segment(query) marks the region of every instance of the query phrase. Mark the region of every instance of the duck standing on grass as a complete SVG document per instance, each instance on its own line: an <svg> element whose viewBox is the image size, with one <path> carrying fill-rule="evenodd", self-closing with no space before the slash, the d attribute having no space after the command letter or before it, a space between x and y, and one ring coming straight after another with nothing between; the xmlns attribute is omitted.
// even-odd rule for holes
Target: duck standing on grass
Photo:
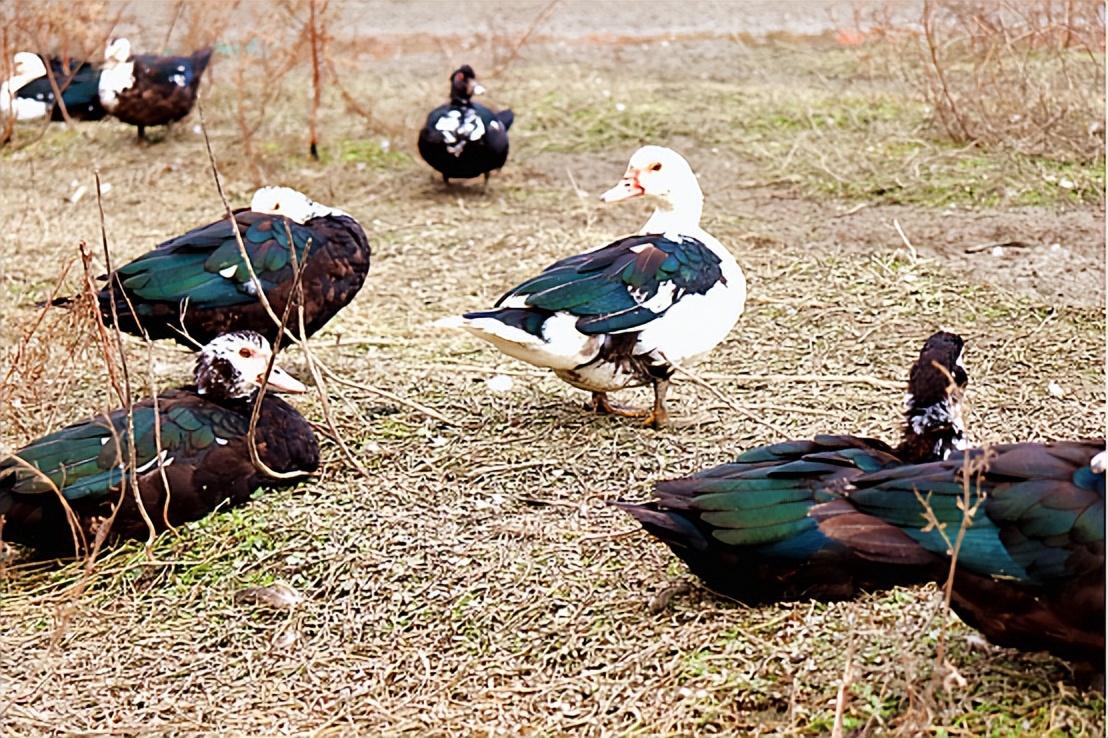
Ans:
<svg viewBox="0 0 1108 738"><path fill-rule="evenodd" d="M675 367L703 356L724 340L743 312L746 295L745 276L727 248L700 227L703 196L696 177L686 160L672 149L646 145L634 153L622 181L601 196L606 203L646 196L657 207L638 235L622 238L599 249L557 261L540 274L502 295L493 309L464 314L460 325L508 355L553 371L567 383L593 393L589 408L597 412L644 418L647 425L662 427L669 421L664 398ZM622 407L609 401L606 393L644 384L654 386L654 407L649 411Z"/></svg>
<svg viewBox="0 0 1108 738"><path fill-rule="evenodd" d="M514 120L513 112L508 109L495 113L486 107L471 101L472 95L484 93L484 88L477 82L473 69L468 65L463 65L451 75L451 98L449 104L433 109L418 137L418 149L423 159L442 175L445 185L452 179L468 179L483 175L486 185L491 171L500 169L505 164L509 149L508 131Z"/></svg>
<svg viewBox="0 0 1108 738"><path fill-rule="evenodd" d="M98 90L100 71L87 62L72 61L67 63L57 58L49 58L50 76L47 70L47 60L35 53L18 51L13 58L13 76L0 84L0 118L12 116L15 120L32 120L46 118L56 121L63 121L62 106L57 104L55 92L50 80L51 74L70 119L92 121L102 119L106 114L99 101Z"/></svg>
<svg viewBox="0 0 1108 738"><path fill-rule="evenodd" d="M311 336L352 300L363 285L370 266L370 246L361 225L344 211L315 203L300 192L286 187L263 187L254 194L250 208L235 211L233 219L225 218L167 241L103 278L110 281L98 294L102 319L109 324L117 314L121 330L136 335L148 335L151 339L172 338L191 346L188 336L201 344L228 330L253 330L274 341L278 327L258 298L260 288L279 319L290 299L298 302L302 289L306 337ZM234 231L238 231L258 282L254 278L242 257ZM300 332L296 308L292 309L287 329L297 336ZM297 289L293 250L303 273ZM67 305L74 298L63 298L54 304Z"/></svg>
<svg viewBox="0 0 1108 738"><path fill-rule="evenodd" d="M223 504L238 505L247 501L255 488L289 482L273 478L252 463L247 434L257 389L266 386L254 438L261 463L279 473L312 473L319 465L319 445L308 421L272 392L304 393L306 387L275 365L266 376L272 353L269 343L257 333L245 331L221 335L207 344L198 355L193 386L170 390L132 405L134 444L132 450L126 408L80 422L36 440L7 458L0 458L0 534L3 540L25 545L47 555L72 555L88 548L117 505L109 537L142 538L149 533L145 515L156 530L201 518ZM142 509L127 481L135 475Z"/></svg>
<svg viewBox="0 0 1108 738"><path fill-rule="evenodd" d="M99 97L103 108L122 122L137 126L139 140L145 140L145 127L171 124L187 116L196 102L200 80L210 60L212 52L210 48L198 51L189 56L132 55L130 42L125 37L111 41L105 51L105 60L99 82Z"/></svg>

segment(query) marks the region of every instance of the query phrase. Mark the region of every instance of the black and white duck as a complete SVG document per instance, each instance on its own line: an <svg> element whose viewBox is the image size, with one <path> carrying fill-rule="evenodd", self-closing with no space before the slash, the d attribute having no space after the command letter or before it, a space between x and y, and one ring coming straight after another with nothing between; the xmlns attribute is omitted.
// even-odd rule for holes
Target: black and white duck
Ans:
<svg viewBox="0 0 1108 738"><path fill-rule="evenodd" d="M61 107L58 103L50 78L52 74L67 114L71 119L91 121L102 119L106 113L99 102L98 90L100 71L87 62L66 61L56 58L47 59L32 52L17 52L13 58L13 76L0 84L0 118L12 116L15 120L32 120L46 118L57 121L65 120Z"/></svg>
<svg viewBox="0 0 1108 738"><path fill-rule="evenodd" d="M743 312L746 296L745 276L728 249L699 226L704 198L696 177L686 160L672 149L647 145L634 153L622 181L601 196L607 203L645 196L657 207L637 235L619 239L602 248L555 262L540 274L509 291L496 302L494 309L468 313L461 317L460 325L510 356L553 371L567 383L592 393L591 410L643 418L648 425L660 427L669 421L664 399L674 368L704 356L725 339ZM643 384L654 386L654 407L649 411L620 407L608 401L607 393Z"/></svg>
<svg viewBox="0 0 1108 738"><path fill-rule="evenodd" d="M106 323L113 321L113 304L122 331L155 339L170 338L191 346L186 334L200 344L228 331L253 330L274 341L278 328L257 296L262 290L279 318L289 300L297 301L293 255L303 269L301 285L306 338L315 333L352 300L364 284L370 265L370 246L361 225L344 211L315 203L300 192L286 187L263 187L254 194L250 208L236 211L233 219L224 218L167 241L108 275L108 284L98 293L101 313ZM238 230L258 281L254 280L241 256L234 231ZM298 316L294 306L287 328L299 336Z"/></svg>
<svg viewBox="0 0 1108 738"><path fill-rule="evenodd" d="M924 564L881 566L862 556L841 540L848 533L857 541L883 542L888 528L877 524L863 525L843 507L837 492L855 478L884 469L943 459L966 444L961 413L961 394L968 380L961 359L964 341L954 333L938 332L926 341L910 371L901 441L895 448L877 439L847 435L820 435L812 439L781 442L748 450L733 461L687 477L656 483L654 500L644 504L617 503L649 532L667 544L711 589L749 604L806 598L839 599L895 583L926 580L931 575L929 558ZM918 559L910 549L908 559Z"/></svg>
<svg viewBox="0 0 1108 738"><path fill-rule="evenodd" d="M210 60L212 52L210 48L197 51L188 56L133 55L130 42L123 37L112 41L105 50L105 60L99 80L99 99L104 109L119 120L137 127L139 139L145 139L145 127L165 125L178 121L190 113L196 101L201 78Z"/></svg>
<svg viewBox="0 0 1108 738"><path fill-rule="evenodd" d="M418 149L423 159L442 175L444 182L448 184L450 179L469 179L483 175L487 184L490 172L500 169L506 162L509 149L508 131L514 120L513 112L507 109L495 113L486 107L471 101L472 96L483 93L484 89L477 81L473 69L468 65L463 65L451 75L451 98L448 104L435 108L428 116L425 126L421 129L418 140Z"/></svg>
<svg viewBox="0 0 1108 738"><path fill-rule="evenodd" d="M99 527L111 520L113 506L120 506L106 535L112 538L143 538L148 534L147 517L157 531L203 517L222 505L242 505L258 487L280 485L290 480L272 478L253 464L246 435L258 387L266 385L254 438L260 462L280 474L311 473L319 466L319 444L306 418L272 392L304 393L306 387L275 365L265 376L272 355L269 342L256 333L244 331L220 335L202 348L195 366L195 385L167 391L132 405L134 443L131 447L126 408L91 418L35 440L0 462L0 537L50 555L72 555L88 549ZM135 475L142 509L127 481Z"/></svg>

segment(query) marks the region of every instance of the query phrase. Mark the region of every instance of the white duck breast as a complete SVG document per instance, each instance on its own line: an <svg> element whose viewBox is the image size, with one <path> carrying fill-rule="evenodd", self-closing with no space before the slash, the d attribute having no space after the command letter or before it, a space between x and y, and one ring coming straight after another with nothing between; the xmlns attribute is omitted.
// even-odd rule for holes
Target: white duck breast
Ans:
<svg viewBox="0 0 1108 738"><path fill-rule="evenodd" d="M638 236L623 238L597 250L561 260L503 296L494 309L463 315L463 326L510 356L553 370L565 381L593 392L596 408L612 411L603 393L635 385L654 384L656 405L648 420L661 425L666 417L663 401L666 385L676 366L696 360L724 340L745 308L746 284L743 272L725 247L699 227L702 197L696 178L683 158L669 149L648 146L635 153L623 181L603 197L610 202L648 194L658 200L658 207Z"/></svg>
<svg viewBox="0 0 1108 738"><path fill-rule="evenodd" d="M472 107L463 110L455 109L450 110L435 122L435 129L441 133L447 146L447 151L456 157L461 155L467 142L479 140L484 137L486 131L483 121Z"/></svg>

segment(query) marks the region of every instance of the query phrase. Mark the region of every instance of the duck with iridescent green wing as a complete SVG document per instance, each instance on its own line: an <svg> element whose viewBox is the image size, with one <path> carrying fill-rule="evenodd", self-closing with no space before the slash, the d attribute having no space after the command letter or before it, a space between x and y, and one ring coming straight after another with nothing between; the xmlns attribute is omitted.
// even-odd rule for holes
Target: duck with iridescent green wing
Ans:
<svg viewBox="0 0 1108 738"><path fill-rule="evenodd" d="M315 203L299 192L285 187L266 187L256 191L250 208L236 211L232 219L224 218L166 242L104 277L110 281L98 294L101 314L107 324L117 316L122 331L155 339L172 338L184 344L203 343L227 331L252 330L274 341L278 327L258 297L263 291L278 318L290 300L297 306L302 289L306 338L319 330L357 295L366 278L370 264L370 247L362 226L346 212ZM287 327L299 336L298 314L294 306ZM244 259L234 232L238 231L254 274ZM297 288L294 265L302 266L301 284ZM72 302L68 297L55 304Z"/></svg>
<svg viewBox="0 0 1108 738"><path fill-rule="evenodd" d="M307 420L272 392L304 392L306 387L275 365L266 377L272 353L268 341L254 332L237 332L216 337L200 351L195 370L196 385L172 390L133 404L133 437L128 428L128 413L124 408L67 427L36 440L6 458L0 458L0 539L30 547L46 555L72 555L88 549L101 525L109 525L108 539L145 537L149 532L147 518L156 531L203 517L222 505L242 505L258 487L287 483L289 479L273 479L266 469L298 477L315 471L319 464L318 442ZM267 385L253 439L264 470L252 461L247 435L255 394L263 383ZM135 477L142 508L127 480Z"/></svg>

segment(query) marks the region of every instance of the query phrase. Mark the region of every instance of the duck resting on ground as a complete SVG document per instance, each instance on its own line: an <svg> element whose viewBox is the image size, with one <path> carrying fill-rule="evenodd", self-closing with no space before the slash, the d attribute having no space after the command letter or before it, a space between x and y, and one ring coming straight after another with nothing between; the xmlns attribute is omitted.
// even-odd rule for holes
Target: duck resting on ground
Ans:
<svg viewBox="0 0 1108 738"><path fill-rule="evenodd" d="M105 525L118 505L108 538L144 538L149 531L144 514L157 531L203 517L222 504L238 505L247 501L255 488L289 482L271 478L252 462L246 434L258 387L267 385L255 431L255 443L262 464L278 473L311 473L319 467L319 446L310 425L295 409L272 392L304 392L306 387L275 365L265 378L272 353L268 342L259 334L244 331L222 335L209 342L198 355L194 385L171 390L133 405L134 445L129 442L127 410L121 409L67 427L36 440L0 462L0 537L37 550L40 554L62 556L88 550L100 526ZM137 481L141 510L128 483L133 473Z"/></svg>
<svg viewBox="0 0 1108 738"><path fill-rule="evenodd" d="M477 82L473 68L464 64L451 75L451 98L448 104L435 108L429 115L418 137L418 149L423 159L442 175L445 185L452 179L468 179L483 175L486 185L491 171L501 169L506 161L509 149L508 131L514 120L513 112L507 109L496 113L479 104L472 102L471 96L484 93L484 88Z"/></svg>
<svg viewBox="0 0 1108 738"><path fill-rule="evenodd" d="M91 121L103 118L105 114L98 97L100 71L88 63L73 61L68 63L58 58L49 58L49 74L43 57L30 52L17 52L13 58L13 76L0 84L0 118L11 116L17 120L32 120L46 118L56 121L63 121L62 104L71 119ZM62 105L57 105L55 92L50 79L50 75L61 94Z"/></svg>
<svg viewBox="0 0 1108 738"><path fill-rule="evenodd" d="M210 60L213 51L209 48L198 51L189 56L132 55L130 42L123 37L110 42L105 51L105 60L99 82L99 99L104 109L121 121L137 127L139 140L145 139L145 128L149 126L168 125L185 117L190 113L196 101L201 78Z"/></svg>
<svg viewBox="0 0 1108 738"><path fill-rule="evenodd" d="M540 274L509 291L496 302L494 309L466 313L460 325L510 356L553 371L566 382L592 393L590 408L598 412L645 418L646 424L659 428L669 421L664 399L675 366L694 361L722 342L743 312L746 294L745 276L726 247L700 227L703 198L697 179L685 159L671 149L647 145L634 153L622 181L601 197L607 203L645 196L657 207L638 235L619 239L602 248L555 262ZM611 404L606 393L643 384L654 386L654 407L647 412Z"/></svg>
<svg viewBox="0 0 1108 738"><path fill-rule="evenodd" d="M864 524L843 507L837 492L855 478L871 472L944 458L965 443L959 398L968 380L961 363L963 340L953 333L939 332L927 339L910 372L901 442L894 448L876 439L845 435L820 435L811 440L786 441L749 450L733 461L684 478L656 483L654 501L645 504L615 503L671 548L710 589L748 604L810 598L830 600L852 597L861 590L881 589L893 584L927 580L931 573L927 566L916 568L918 556L914 547L908 547L907 561L897 561L895 547L890 549L891 566L881 566L849 544L856 541L884 542L888 536L887 526L867 519Z"/></svg>
<svg viewBox="0 0 1108 738"><path fill-rule="evenodd" d="M294 299L287 330L299 336L293 255L304 271L301 279L306 337L314 334L355 297L365 281L370 265L370 246L360 224L344 211L317 204L298 191L283 187L264 187L254 194L250 208L236 211L233 219L225 218L167 241L103 278L110 281L98 294L101 314L106 323L113 321L113 305L122 331L155 339L171 338L190 346L189 336L200 344L231 330L253 330L274 342L278 328L258 298L259 285L279 318L289 300ZM254 280L240 253L234 230L238 230L260 285ZM73 298L63 298L54 304L69 304ZM289 233L296 248L290 251Z"/></svg>

